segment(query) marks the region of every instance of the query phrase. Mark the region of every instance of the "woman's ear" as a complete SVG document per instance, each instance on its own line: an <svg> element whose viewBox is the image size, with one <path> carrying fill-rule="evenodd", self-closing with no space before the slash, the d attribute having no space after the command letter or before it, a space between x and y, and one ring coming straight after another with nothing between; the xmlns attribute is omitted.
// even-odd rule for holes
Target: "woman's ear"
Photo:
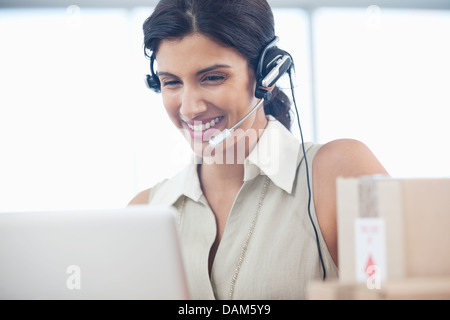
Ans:
<svg viewBox="0 0 450 320"><path fill-rule="evenodd" d="M269 92L272 92L276 86L277 85L274 85L266 90Z"/></svg>

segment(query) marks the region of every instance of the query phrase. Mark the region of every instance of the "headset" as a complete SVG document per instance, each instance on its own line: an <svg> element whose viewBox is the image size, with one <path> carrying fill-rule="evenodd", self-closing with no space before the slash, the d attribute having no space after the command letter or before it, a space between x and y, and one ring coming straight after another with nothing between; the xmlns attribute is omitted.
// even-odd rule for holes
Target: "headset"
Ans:
<svg viewBox="0 0 450 320"><path fill-rule="evenodd" d="M284 75L292 65L292 58L288 53L276 47L276 43L280 40L276 36L264 49L260 57L258 65L256 70L257 84L254 97L266 100L266 101L271 99L271 90L280 77ZM155 56L153 52L150 56L150 74L146 74L146 84L148 88L157 93L161 93L161 83L154 69Z"/></svg>
<svg viewBox="0 0 450 320"><path fill-rule="evenodd" d="M308 191L308 212L309 218L314 230L319 257L323 273L323 281L326 277L326 271L323 259L317 230L311 214L311 189L309 176L309 172L302 130L301 128L299 114L296 103L292 78L293 61L291 55L287 52L279 49L276 45L280 38L275 37L264 49L260 56L256 71L256 76L257 82L255 92L255 97L261 100L252 108L248 114L232 127L224 130L210 139L209 144L214 148L220 145L231 135L232 131L238 127L251 115L263 105L264 101L269 101L272 97L272 90L276 83L284 74L289 73L291 92L296 113L301 140L306 170L306 175ZM157 93L161 93L161 83L154 69L155 54L152 52L150 59L150 74L146 74L146 84L148 88Z"/></svg>
<svg viewBox="0 0 450 320"><path fill-rule="evenodd" d="M154 55L153 51L150 57L150 74L146 74L146 84L148 88L156 93L161 93L161 84L159 79L154 70L155 53Z"/></svg>

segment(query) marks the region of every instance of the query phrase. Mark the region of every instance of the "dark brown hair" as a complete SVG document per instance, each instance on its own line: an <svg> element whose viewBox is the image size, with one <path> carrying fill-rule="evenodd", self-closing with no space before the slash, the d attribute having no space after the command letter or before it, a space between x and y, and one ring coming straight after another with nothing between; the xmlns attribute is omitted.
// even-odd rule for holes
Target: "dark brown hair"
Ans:
<svg viewBox="0 0 450 320"><path fill-rule="evenodd" d="M265 47L275 38L273 13L266 0L160 0L150 17L143 24L145 50L152 52L157 52L160 42L166 39L180 39L192 33L200 33L221 44L235 49L246 58L252 70L256 71L260 56ZM291 125L290 108L290 100L277 86L273 92L271 99L264 104L264 111L278 119L289 130Z"/></svg>

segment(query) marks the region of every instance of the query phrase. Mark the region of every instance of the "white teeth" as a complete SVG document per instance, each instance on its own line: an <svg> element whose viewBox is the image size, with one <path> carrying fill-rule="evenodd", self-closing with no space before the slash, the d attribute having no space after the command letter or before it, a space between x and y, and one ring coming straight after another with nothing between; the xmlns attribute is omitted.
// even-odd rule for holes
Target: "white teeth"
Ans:
<svg viewBox="0 0 450 320"><path fill-rule="evenodd" d="M218 123L220 119L219 117L218 117L204 124L196 124L194 125L188 124L188 127L192 130L199 132L200 131L204 131L212 127Z"/></svg>

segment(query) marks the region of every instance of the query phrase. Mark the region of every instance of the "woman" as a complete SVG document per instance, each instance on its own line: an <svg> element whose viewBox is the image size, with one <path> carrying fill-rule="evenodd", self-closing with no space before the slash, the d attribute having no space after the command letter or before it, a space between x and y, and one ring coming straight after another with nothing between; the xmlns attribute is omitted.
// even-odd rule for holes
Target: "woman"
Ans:
<svg viewBox="0 0 450 320"><path fill-rule="evenodd" d="M154 204L173 205L180 213L178 221L192 299L304 299L307 283L314 279L338 277L336 211L336 177L341 176L356 176L387 173L384 168L365 145L355 140L339 140L320 145L309 143L302 145L290 132L290 103L288 97L275 86L266 89L271 95L265 95L264 107L249 116L229 138L214 148L208 143L211 138L233 126L246 116L261 99L257 97L259 61L270 43L275 39L273 14L266 0L161 0L143 26L145 47L153 62L157 62L157 72L152 71L149 81L150 86L161 91L165 108L173 123L187 138L198 160L174 177L166 180L137 195L129 204Z"/></svg>

